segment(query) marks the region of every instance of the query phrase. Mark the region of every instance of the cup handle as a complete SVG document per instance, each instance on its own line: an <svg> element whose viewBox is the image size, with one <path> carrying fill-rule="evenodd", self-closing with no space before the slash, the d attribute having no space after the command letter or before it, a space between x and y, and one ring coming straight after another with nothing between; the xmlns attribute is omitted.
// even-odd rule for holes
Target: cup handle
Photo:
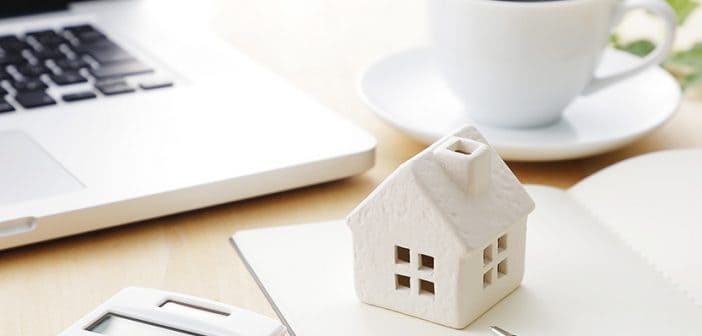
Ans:
<svg viewBox="0 0 702 336"><path fill-rule="evenodd" d="M588 95L596 92L608 86L635 75L652 66L660 64L667 56L671 51L675 38L675 34L677 25L676 20L676 15L670 6L665 1L659 0L624 0L618 7L614 17L618 20L622 18L626 12L638 9L644 9L651 12L663 20L665 27L665 33L664 42L656 47L650 54L645 57L640 65L616 74L605 77L594 77L582 93Z"/></svg>

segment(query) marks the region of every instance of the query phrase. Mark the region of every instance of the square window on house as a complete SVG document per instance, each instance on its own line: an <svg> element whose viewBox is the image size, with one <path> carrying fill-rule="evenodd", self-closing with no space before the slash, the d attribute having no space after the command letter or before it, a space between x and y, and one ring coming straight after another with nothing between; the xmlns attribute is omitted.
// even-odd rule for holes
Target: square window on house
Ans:
<svg viewBox="0 0 702 336"><path fill-rule="evenodd" d="M396 263L400 264L405 263L410 263L410 249L399 246L395 246L395 255Z"/></svg>
<svg viewBox="0 0 702 336"><path fill-rule="evenodd" d="M397 274L395 275L396 289L400 290L403 289L408 289L411 287L410 282L410 277L403 275Z"/></svg>
<svg viewBox="0 0 702 336"><path fill-rule="evenodd" d="M484 265L488 265L493 259L493 255L492 253L493 247L492 245L488 245L483 251L483 257Z"/></svg>
<svg viewBox="0 0 702 336"><path fill-rule="evenodd" d="M434 295L435 293L435 287L434 283L426 280L420 279L420 294L425 294Z"/></svg>
<svg viewBox="0 0 702 336"><path fill-rule="evenodd" d="M498 278L500 278L506 275L507 275L508 269L508 264L507 259L503 260L498 264L497 273L498 271Z"/></svg>
<svg viewBox="0 0 702 336"><path fill-rule="evenodd" d="M420 269L434 269L434 258L431 256L420 254Z"/></svg>
<svg viewBox="0 0 702 336"><path fill-rule="evenodd" d="M492 282L492 274L493 270L491 267L483 276L483 288L485 288L489 286Z"/></svg>
<svg viewBox="0 0 702 336"><path fill-rule="evenodd" d="M508 246L507 235L505 234L498 238L498 252L502 252L506 250Z"/></svg>

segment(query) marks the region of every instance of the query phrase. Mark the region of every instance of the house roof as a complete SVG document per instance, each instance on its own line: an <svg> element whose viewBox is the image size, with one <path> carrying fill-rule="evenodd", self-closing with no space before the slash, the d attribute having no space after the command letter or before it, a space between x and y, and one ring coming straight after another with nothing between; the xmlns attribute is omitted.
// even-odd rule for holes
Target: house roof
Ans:
<svg viewBox="0 0 702 336"><path fill-rule="evenodd" d="M378 196L381 190L395 186L399 183L413 183L418 187L411 189L425 194L433 204L429 205L439 209L445 222L456 235L467 250L481 249L518 220L528 215L534 208L534 203L520 182L497 153L478 132L475 128L466 127L440 140L402 165L392 174L348 216L351 218L370 202L380 201ZM481 182L486 186L477 192L471 192L462 186L455 172L451 172L437 156L436 149L446 145L447 141L454 138L471 140L485 145L486 153L489 160L488 171L481 175ZM390 198L383 197L384 202Z"/></svg>

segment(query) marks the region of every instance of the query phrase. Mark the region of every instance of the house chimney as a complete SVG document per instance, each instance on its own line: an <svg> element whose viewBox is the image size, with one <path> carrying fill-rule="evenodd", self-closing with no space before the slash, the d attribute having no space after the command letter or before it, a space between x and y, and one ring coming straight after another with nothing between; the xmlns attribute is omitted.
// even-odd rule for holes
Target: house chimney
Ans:
<svg viewBox="0 0 702 336"><path fill-rule="evenodd" d="M489 147L485 144L470 139L453 136L447 139L436 147L433 152L435 158L444 169L453 181L465 192L470 195L477 195L488 189L491 183L492 155Z"/></svg>

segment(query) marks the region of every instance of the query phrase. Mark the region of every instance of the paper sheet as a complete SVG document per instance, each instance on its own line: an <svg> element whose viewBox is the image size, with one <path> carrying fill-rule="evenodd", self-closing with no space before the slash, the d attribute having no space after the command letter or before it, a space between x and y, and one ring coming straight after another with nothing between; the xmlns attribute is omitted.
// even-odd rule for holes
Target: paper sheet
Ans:
<svg viewBox="0 0 702 336"><path fill-rule="evenodd" d="M685 292L702 308L702 150L676 150L660 152L639 157L619 163L601 171L573 187L568 193L592 213L611 231L620 237L634 250L645 257L651 264Z"/></svg>
<svg viewBox="0 0 702 336"><path fill-rule="evenodd" d="M489 335L488 326L498 325L521 336L565 336L622 335L652 336L667 335L685 336L702 335L702 310L660 274L626 244L600 224L581 206L561 190L544 187L528 187L537 207L528 224L526 275L522 286L464 330L455 330L384 309L365 305L356 299L353 286L351 233L341 221L240 232L233 237L236 246L276 309L296 336L368 336Z"/></svg>

